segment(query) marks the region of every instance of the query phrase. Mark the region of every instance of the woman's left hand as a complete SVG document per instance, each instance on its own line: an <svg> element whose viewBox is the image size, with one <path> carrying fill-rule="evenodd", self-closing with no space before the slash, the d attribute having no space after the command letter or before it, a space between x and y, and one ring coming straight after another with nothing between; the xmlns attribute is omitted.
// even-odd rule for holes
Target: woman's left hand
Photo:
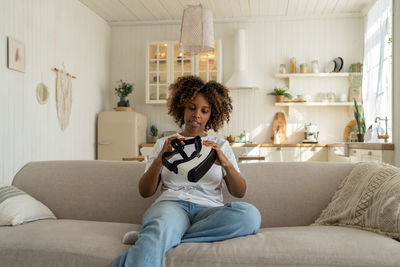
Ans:
<svg viewBox="0 0 400 267"><path fill-rule="evenodd" d="M203 140L203 144L207 146L209 146L216 151L217 155L217 157L215 161L215 164L219 165L225 168L231 165L232 164L222 151L217 143L213 142L214 141Z"/></svg>

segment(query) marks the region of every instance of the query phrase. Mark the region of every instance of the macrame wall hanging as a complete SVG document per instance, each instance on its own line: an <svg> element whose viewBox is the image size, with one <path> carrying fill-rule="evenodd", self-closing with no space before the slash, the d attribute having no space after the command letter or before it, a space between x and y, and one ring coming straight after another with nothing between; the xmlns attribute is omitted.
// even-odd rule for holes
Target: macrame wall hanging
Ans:
<svg viewBox="0 0 400 267"><path fill-rule="evenodd" d="M56 71L57 74L56 79L56 94L57 114L60 126L63 131L68 127L70 118L72 103L72 79L77 78L66 72L64 63L62 69L53 68L52 70Z"/></svg>

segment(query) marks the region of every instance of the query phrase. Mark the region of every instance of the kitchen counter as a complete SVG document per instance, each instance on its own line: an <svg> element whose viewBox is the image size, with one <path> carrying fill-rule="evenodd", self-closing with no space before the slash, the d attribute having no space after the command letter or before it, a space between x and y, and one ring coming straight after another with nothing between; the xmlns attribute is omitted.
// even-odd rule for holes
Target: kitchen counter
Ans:
<svg viewBox="0 0 400 267"><path fill-rule="evenodd" d="M354 142L350 143L346 142L346 143L323 144L305 144L301 143L295 144L257 144L235 143L230 143L231 147L342 147L346 146L350 149L358 149L381 150L394 150L394 144L392 143L362 143ZM155 143L148 143L146 144L142 144L141 147L153 147Z"/></svg>

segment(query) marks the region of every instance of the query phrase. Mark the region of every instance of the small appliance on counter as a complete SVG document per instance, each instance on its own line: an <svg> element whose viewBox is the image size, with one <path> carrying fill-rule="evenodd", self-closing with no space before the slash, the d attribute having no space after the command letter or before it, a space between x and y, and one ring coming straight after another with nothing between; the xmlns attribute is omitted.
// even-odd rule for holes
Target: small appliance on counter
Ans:
<svg viewBox="0 0 400 267"><path fill-rule="evenodd" d="M304 126L304 141L303 139L302 143L313 143L315 144L318 143L318 137L319 133L317 125L310 123L306 123Z"/></svg>

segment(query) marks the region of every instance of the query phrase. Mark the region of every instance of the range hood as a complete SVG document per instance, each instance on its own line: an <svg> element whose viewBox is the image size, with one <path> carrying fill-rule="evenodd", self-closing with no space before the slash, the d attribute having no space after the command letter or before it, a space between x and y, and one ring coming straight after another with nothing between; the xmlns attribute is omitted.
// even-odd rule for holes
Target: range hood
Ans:
<svg viewBox="0 0 400 267"><path fill-rule="evenodd" d="M237 43L234 55L235 65L234 72L230 78L226 83L226 86L230 89L250 89L257 88L251 82L248 76L248 73L246 67L246 54L245 33L245 29L239 29L237 33Z"/></svg>

